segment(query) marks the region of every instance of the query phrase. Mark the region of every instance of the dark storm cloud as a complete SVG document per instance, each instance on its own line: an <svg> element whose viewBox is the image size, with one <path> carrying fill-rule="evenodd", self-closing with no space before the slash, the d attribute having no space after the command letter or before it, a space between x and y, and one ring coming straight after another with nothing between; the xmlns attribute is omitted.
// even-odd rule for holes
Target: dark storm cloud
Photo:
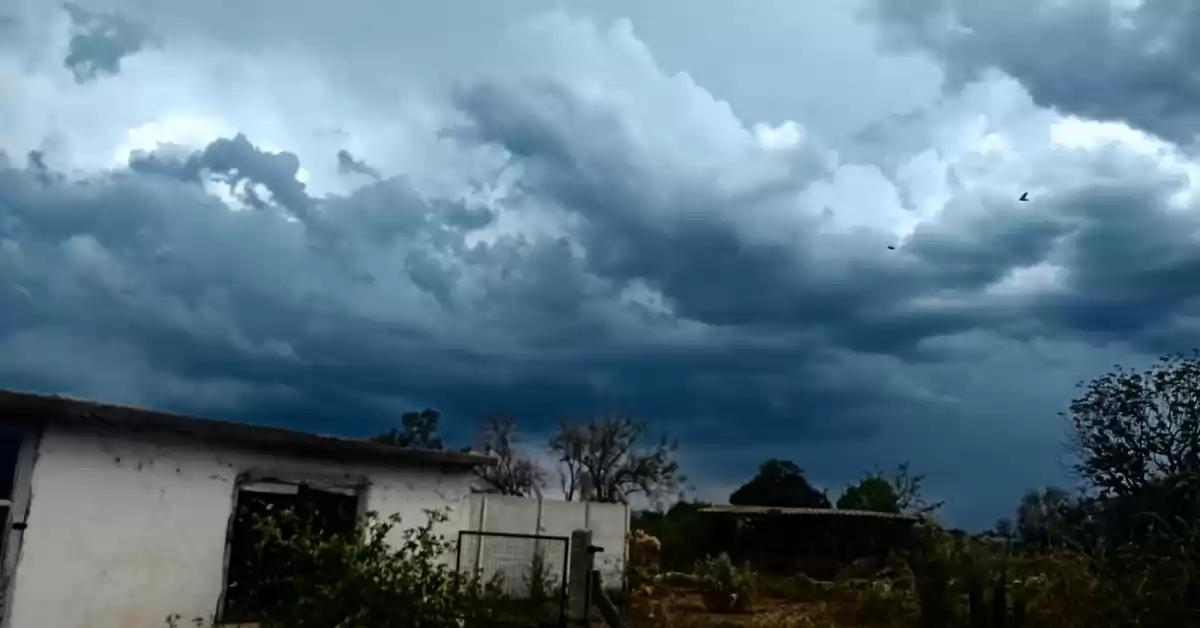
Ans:
<svg viewBox="0 0 1200 628"><path fill-rule="evenodd" d="M149 42L149 35L145 28L118 15L91 12L74 3L65 3L64 7L70 17L74 31L69 43L69 47L62 65L73 73L77 82L84 83L96 79L105 74L112 75L119 73L122 60L142 50Z"/></svg>
<svg viewBox="0 0 1200 628"><path fill-rule="evenodd" d="M338 151L337 155L338 167L338 171L342 174L357 174L366 176L376 180L381 178L380 173L361 160L357 159L347 151L343 149Z"/></svg>
<svg viewBox="0 0 1200 628"><path fill-rule="evenodd" d="M80 344L125 339L148 373L160 370L197 383L228 379L245 385L244 399L253 400L260 390L267 408L313 400L306 414L313 425L342 420L329 399L357 393L366 399L411 398L466 417L503 407L543 424L561 413L584 413L611 406L681 422L748 412L786 433L837 439L869 433L870 426L851 418L856 409L870 403L849 381L821 382L811 360L820 347L811 341L767 344L746 334L675 349L655 346L652 337L619 337L604 309L615 297L616 285L589 273L561 239L513 240L466 247L463 230L446 231L428 223L447 213L399 189L389 194L391 217L412 216L410 221L382 223L371 213L383 188L403 185L396 179L365 188L350 197L296 201L327 209L339 237L355 241L359 257L346 260L311 254L306 223L287 223L285 212L231 211L199 187L200 164L231 164L206 157L246 143L237 172L281 172L251 163L282 164L240 138L219 141L183 160L142 155L132 160L133 170L79 182L39 183L36 168L0 172L0 191L7 233L22 261L4 293L6 335L29 329L49 329ZM347 304L347 265L364 264L395 289L400 281L418 302L424 294L435 302L429 321L372 322L358 317ZM486 332L464 326L462 337L445 338L448 317L504 331L510 348L487 349ZM366 258L386 231L404 263L389 270L370 265ZM79 374L43 371L23 379L53 390ZM741 427L724 423L695 440L716 443L741 433ZM836 406L847 416L796 416L786 408ZM149 380L134 398L193 407L191 400L156 400ZM386 403L357 418L362 424L385 424ZM473 295L461 289L464 277L476 279L482 292ZM903 403L906 390L879 390L878 395ZM652 318L635 317L644 327L640 333L653 334ZM9 355L9 369L28 356ZM237 416L254 415L252 401Z"/></svg>
<svg viewBox="0 0 1200 628"><path fill-rule="evenodd" d="M303 168L326 168L339 189L362 178L339 178L329 157L337 148L266 150L252 134L134 154L126 167L86 174L57 172L58 157L0 160L0 384L360 435L390 427L400 411L433 405L448 413L449 441L464 442L472 420L494 410L514 413L531 434L544 434L559 415L625 409L682 438L698 481L736 482L764 456L790 456L838 488L878 462L912 457L942 494L985 524L1031 483L1049 481L1059 431L1053 421L1080 377L1094 376L1096 365L1196 341L1195 304L1187 291L1200 269L1190 235L1200 228L1181 155L1166 144L1140 153L1120 142L1095 150L1053 146L1044 127L1053 116L987 82L948 94L944 108L890 122L893 152L856 164L811 137L770 147L725 104L686 75L665 73L627 27L607 31L558 15L520 41L558 43L534 56L551 62L515 76L468 81L450 98L449 127L416 152L435 168L456 169L452 192L377 175L352 191L328 195L301 181ZM1013 145L1033 137L1006 157L937 140L934 130L959 138L955 120L980 118ZM937 190L940 213L923 214L911 234L892 231L924 202L921 186ZM1050 266L1055 280L1037 290L1014 280L1015 272ZM1039 451L1038 472L1017 470L1011 451ZM497 159L481 174L458 162L463 155ZM931 143L936 164L922 170L909 161ZM400 169L373 150L372 166L391 173ZM343 151L337 161L350 172L365 164ZM1025 204L1009 188L1041 189ZM824 185L830 201L805 196Z"/></svg>
<svg viewBox="0 0 1200 628"><path fill-rule="evenodd" d="M588 251L587 272L618 284L638 279L659 290L678 317L718 326L820 330L853 350L906 355L923 339L984 328L1015 326L1014 333L1074 334L1107 331L1107 339L1133 339L1153 317L1169 316L1194 270L1186 235L1196 219L1161 209L1186 180L1159 176L1150 162L1122 162L1113 168L1126 172L1119 183L1068 190L1029 206L1009 197L960 194L946 202L943 219L920 224L901 252L885 256L882 233L822 233L817 222L801 219L801 230L791 242L756 241L741 234L735 221L760 208L785 203L789 193L830 173L791 167L778 174L788 185L764 182L762 188L730 194L713 185L682 179L670 166L642 154L632 135L640 131L562 88L527 84L510 89L488 84L460 96L459 105L475 120L470 135L505 147L530 175L526 183L585 218L577 236ZM988 298L983 292L1016 270L1047 262L1064 263L1065 286L1036 305ZM844 254L835 266L813 260L812 251L835 247ZM952 295L956 303L939 306L917 305L911 300L925 295Z"/></svg>
<svg viewBox="0 0 1200 628"><path fill-rule="evenodd" d="M239 185L250 183L244 190L244 198L251 206L261 209L268 204L253 185L260 183L279 205L299 219L308 219L313 202L305 192L305 185L296 179L300 166L299 158L291 152L270 153L256 148L242 133L232 138L222 138L213 142L202 151L191 155L183 160L155 153L133 155L129 167L136 172L162 174L197 183L202 175L218 175L233 192Z"/></svg>
<svg viewBox="0 0 1200 628"><path fill-rule="evenodd" d="M466 136L501 145L522 165L530 188L579 214L584 220L578 235L587 252L587 272L620 283L642 279L661 292L678 316L715 325L784 325L840 319L889 297L892 289L869 290L822 280L822 270L804 258L804 247L816 245L815 221L792 242L753 242L737 232L735 206L745 211L770 208L825 174L801 156L796 163L768 164L766 155L750 151L748 167L729 159L730 169L783 165L768 181L731 192L673 169L677 164L661 161L640 147L632 135L641 132L615 111L589 102L561 85L542 82L513 85L482 84L459 95L458 104L475 122ZM857 269L861 285L894 286L901 273L882 256L864 258ZM839 238L849 251L882 250L881 239L857 236ZM718 114L720 105L699 89L694 96Z"/></svg>
<svg viewBox="0 0 1200 628"><path fill-rule="evenodd" d="M1149 131L1185 142L1194 140L1200 120L1194 104L1200 97L1200 79L1194 71L1194 60L1200 53L1200 22L1197 5L1189 0L1147 0L1127 9L1133 3L1072 0L1066 2L965 0L947 3L941 0L877 1L871 3L894 43L921 46L935 53L948 67L951 89L971 80L990 67L997 67L1024 82L1038 103L1089 118L1126 120Z"/></svg>

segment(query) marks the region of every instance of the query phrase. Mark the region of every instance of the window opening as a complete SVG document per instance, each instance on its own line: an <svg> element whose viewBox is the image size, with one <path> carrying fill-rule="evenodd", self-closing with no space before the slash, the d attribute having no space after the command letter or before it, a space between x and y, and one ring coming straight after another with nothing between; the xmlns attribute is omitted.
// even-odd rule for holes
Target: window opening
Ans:
<svg viewBox="0 0 1200 628"><path fill-rule="evenodd" d="M291 538L296 534L298 526L305 525L323 538L352 533L355 527L358 509L358 493L350 490L320 490L308 486L278 482L248 483L239 487L228 540L226 584L221 621L228 623L251 623L262 619L269 605L286 603L290 589L289 575L306 567L288 562L283 554L270 545L264 545L263 530L255 523L276 513L291 511L296 516L285 519L280 531L284 539Z"/></svg>

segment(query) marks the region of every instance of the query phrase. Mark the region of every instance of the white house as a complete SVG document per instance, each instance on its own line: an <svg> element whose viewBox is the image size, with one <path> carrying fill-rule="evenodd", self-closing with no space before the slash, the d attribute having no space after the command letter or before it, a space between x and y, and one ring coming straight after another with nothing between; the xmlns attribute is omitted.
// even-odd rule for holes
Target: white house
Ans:
<svg viewBox="0 0 1200 628"><path fill-rule="evenodd" d="M7 522L0 537L5 601L0 628L163 628L167 615L179 614L185 627L194 616L234 621L240 603L238 578L249 579L246 552L249 525L237 513L270 502L310 509L351 526L356 515L369 509L385 517L397 512L408 526L424 523L424 508L462 509L475 466L494 463L493 458L475 454L407 449L369 442L23 393L0 391L0 507ZM454 513L444 532L452 535L466 513Z"/></svg>

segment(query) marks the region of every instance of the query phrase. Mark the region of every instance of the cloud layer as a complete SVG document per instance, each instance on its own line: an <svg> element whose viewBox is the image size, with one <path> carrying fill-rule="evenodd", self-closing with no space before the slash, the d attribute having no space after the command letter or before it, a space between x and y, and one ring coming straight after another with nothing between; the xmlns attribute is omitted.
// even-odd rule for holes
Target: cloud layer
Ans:
<svg viewBox="0 0 1200 628"><path fill-rule="evenodd" d="M1184 96L1128 88L1127 98L1054 88L1077 57L1011 52L998 41L1041 41L1068 22L1100 32L1099 18L1083 8L1006 13L994 24L980 4L957 7L970 37L931 27L950 18L931 9L814 15L858 48L829 52L846 73L892 68L912 89L878 92L853 80L801 97L804 78L827 80L805 64L782 99L797 103L797 115L754 119L746 111L771 115L772 104L701 55L690 72L684 38L584 8L568 13L500 3L507 29L478 36L477 64L429 44L429 66L443 65L453 82L398 63L369 30L340 57L322 40L215 30L190 5L117 16L89 4L38 22L31 10L10 17L11 42L0 59L0 181L0 384L358 435L382 429L403 410L432 404L446 412L458 437L485 411L512 411L532 434L544 433L558 415L616 408L632 411L679 436L700 494L721 498L766 456L790 457L833 490L875 465L910 459L963 525L987 525L1026 488L1061 479L1059 412L1079 379L1197 343L1197 163L1187 145ZM1171 75L1188 36L1163 30L1162 4L1107 18L1129 17L1138 41L1167 40L1155 57L1131 44L1103 67L1112 81L1131 80L1134 65ZM708 75L738 98L726 101L696 77ZM752 47L760 68L781 63ZM379 20L351 2L346 14ZM785 80L763 72L755 86ZM785 26L795 9L775 7ZM674 61L658 59L656 40Z"/></svg>

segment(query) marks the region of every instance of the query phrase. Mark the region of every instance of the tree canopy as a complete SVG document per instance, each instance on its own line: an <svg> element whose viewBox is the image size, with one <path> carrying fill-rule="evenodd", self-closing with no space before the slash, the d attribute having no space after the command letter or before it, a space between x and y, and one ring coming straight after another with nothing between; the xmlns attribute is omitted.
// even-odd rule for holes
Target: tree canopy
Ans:
<svg viewBox="0 0 1200 628"><path fill-rule="evenodd" d="M890 482L880 475L871 474L862 479L858 484L848 487L838 499L836 505L837 509L893 513L901 513L899 499L895 490Z"/></svg>
<svg viewBox="0 0 1200 628"><path fill-rule="evenodd" d="M800 467L790 460L770 459L763 463L754 477L731 494L729 500L730 504L737 505L776 507L799 507L830 508L830 502L824 493L811 486Z"/></svg>
<svg viewBox="0 0 1200 628"><path fill-rule="evenodd" d="M1171 477L1200 472L1200 360L1195 352L1191 358L1180 354L1162 357L1155 365L1140 373L1116 367L1114 371L1079 386L1084 390L1064 414L1071 434L1076 472L1103 496L1131 497Z"/></svg>
<svg viewBox="0 0 1200 628"><path fill-rule="evenodd" d="M869 473L858 483L847 488L839 498L836 505L840 509L921 515L931 514L942 506L941 502L930 503L925 500L923 487L924 475L911 473L909 464L905 462L898 465L890 476L879 470Z"/></svg>
<svg viewBox="0 0 1200 628"><path fill-rule="evenodd" d="M392 429L373 437L371 441L405 447L439 450L444 448L443 442L438 434L439 424L441 416L440 412L434 409L427 409L417 412L406 412L401 417L401 429Z"/></svg>

